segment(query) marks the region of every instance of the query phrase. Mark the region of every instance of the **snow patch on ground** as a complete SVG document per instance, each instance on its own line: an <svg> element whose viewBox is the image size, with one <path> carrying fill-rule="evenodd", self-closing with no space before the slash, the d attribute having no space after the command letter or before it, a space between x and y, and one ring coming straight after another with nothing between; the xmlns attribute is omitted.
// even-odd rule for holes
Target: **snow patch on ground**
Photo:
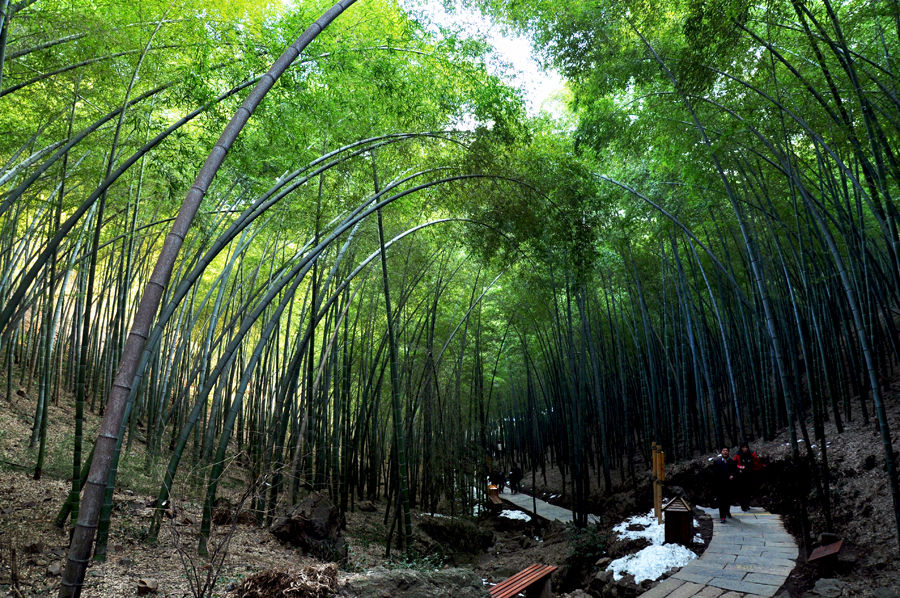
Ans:
<svg viewBox="0 0 900 598"><path fill-rule="evenodd" d="M636 553L615 560L606 568L612 571L614 579L618 581L627 573L632 574L638 584L647 579L656 580L670 569L683 567L698 556L694 553L681 545L673 544L651 545Z"/></svg>
<svg viewBox="0 0 900 598"><path fill-rule="evenodd" d="M503 517L509 519L515 520L530 521L532 517L524 512L507 509L500 512L499 517Z"/></svg>
<svg viewBox="0 0 900 598"><path fill-rule="evenodd" d="M664 527L658 523L652 509L648 514L633 516L613 527L613 531L617 533L620 538L627 539L646 539L653 544L663 544L664 538ZM628 527L638 527L639 525L642 529L634 530L629 530Z"/></svg>
<svg viewBox="0 0 900 598"><path fill-rule="evenodd" d="M648 514L631 517L612 528L623 539L637 539L644 538L653 544L638 552L612 561L606 569L613 572L614 579L618 581L627 573L633 575L637 584L647 579L656 580L672 568L680 568L698 557L694 552L678 544L664 544L664 526L659 524L652 510ZM693 539L698 542L699 535Z"/></svg>

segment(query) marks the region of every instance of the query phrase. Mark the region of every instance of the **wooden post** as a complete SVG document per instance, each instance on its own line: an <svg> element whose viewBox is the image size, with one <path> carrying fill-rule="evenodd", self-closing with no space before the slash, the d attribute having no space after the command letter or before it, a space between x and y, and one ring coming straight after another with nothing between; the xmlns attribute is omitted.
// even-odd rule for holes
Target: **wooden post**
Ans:
<svg viewBox="0 0 900 598"><path fill-rule="evenodd" d="M652 442L652 453L651 476L653 488L653 496L654 514L658 521L661 517L661 504L658 498L659 487L658 482L658 454L659 450L656 442Z"/></svg>
<svg viewBox="0 0 900 598"><path fill-rule="evenodd" d="M656 507L657 511L658 523L663 524L662 503L662 492L663 482L665 479L665 454L659 446L658 455L658 465L657 486L658 490Z"/></svg>
<svg viewBox="0 0 900 598"><path fill-rule="evenodd" d="M662 505L662 483L665 479L665 462L664 453L660 445L653 441L652 446L652 462L651 466L652 472L653 494L654 514L657 519L659 524L663 524Z"/></svg>

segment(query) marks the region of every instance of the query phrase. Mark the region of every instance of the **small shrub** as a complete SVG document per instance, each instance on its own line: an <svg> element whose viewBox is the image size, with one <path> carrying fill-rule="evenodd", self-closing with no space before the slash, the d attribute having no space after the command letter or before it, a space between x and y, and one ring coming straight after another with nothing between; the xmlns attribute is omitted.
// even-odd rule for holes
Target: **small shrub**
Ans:
<svg viewBox="0 0 900 598"><path fill-rule="evenodd" d="M596 527L581 528L572 528L568 531L569 553L567 560L575 559L582 560L593 563L605 554L606 548L604 537L598 532Z"/></svg>
<svg viewBox="0 0 900 598"><path fill-rule="evenodd" d="M390 569L399 569L421 571L434 571L443 568L446 563L444 555L436 553L423 553L416 550L412 550L407 553L393 555L386 561L385 566Z"/></svg>

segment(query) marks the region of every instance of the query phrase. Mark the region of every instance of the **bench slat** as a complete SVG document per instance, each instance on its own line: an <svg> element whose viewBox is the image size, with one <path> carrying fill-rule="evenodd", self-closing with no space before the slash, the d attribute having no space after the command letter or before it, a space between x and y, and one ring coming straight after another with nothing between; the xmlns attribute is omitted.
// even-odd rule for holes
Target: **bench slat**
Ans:
<svg viewBox="0 0 900 598"><path fill-rule="evenodd" d="M489 589L489 592L493 598L510 598L527 589L531 586L544 580L556 570L556 566L533 564L522 571L510 577Z"/></svg>
<svg viewBox="0 0 900 598"><path fill-rule="evenodd" d="M842 549L843 540L839 540L839 541L819 547L813 550L807 560L809 562L813 561L836 554Z"/></svg>
<svg viewBox="0 0 900 598"><path fill-rule="evenodd" d="M533 572L543 568L543 566L538 564L534 564L502 581L493 587L492 589L497 590L506 588L508 586L517 586L520 580L528 576Z"/></svg>

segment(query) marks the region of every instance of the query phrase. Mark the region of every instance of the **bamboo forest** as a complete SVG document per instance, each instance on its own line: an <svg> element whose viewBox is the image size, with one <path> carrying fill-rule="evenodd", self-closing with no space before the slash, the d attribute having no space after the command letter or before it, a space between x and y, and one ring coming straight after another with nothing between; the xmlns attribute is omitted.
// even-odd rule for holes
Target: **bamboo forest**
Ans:
<svg viewBox="0 0 900 598"><path fill-rule="evenodd" d="M900 4L895 0L306 0L0 0L0 595L5 596L312 598L343 597L900 597Z"/></svg>

